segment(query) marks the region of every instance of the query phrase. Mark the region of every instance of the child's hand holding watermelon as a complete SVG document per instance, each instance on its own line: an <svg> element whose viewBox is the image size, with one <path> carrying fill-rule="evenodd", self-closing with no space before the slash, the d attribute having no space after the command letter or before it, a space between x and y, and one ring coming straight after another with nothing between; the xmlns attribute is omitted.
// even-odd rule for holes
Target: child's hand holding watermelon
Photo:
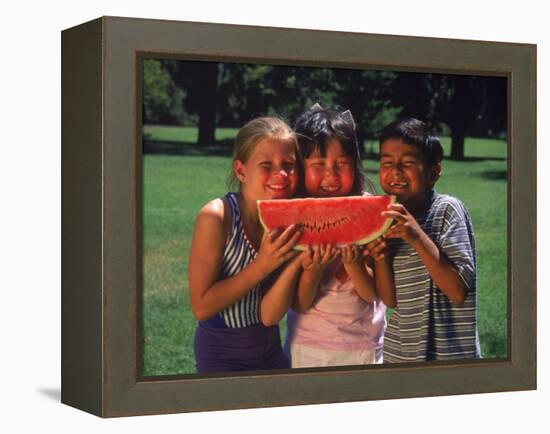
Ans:
<svg viewBox="0 0 550 434"><path fill-rule="evenodd" d="M343 266L347 265L358 264L362 265L363 261L363 256L359 250L358 246L352 245L345 245L340 248Z"/></svg>
<svg viewBox="0 0 550 434"><path fill-rule="evenodd" d="M386 259L386 255L387 243L380 237L367 244L367 248L363 252L363 256L369 256L373 258L376 263L385 259Z"/></svg>
<svg viewBox="0 0 550 434"><path fill-rule="evenodd" d="M412 245L422 237L427 237L417 221L411 213L407 210L403 204L398 203L394 204L390 204L387 211L382 212L382 216L394 218L395 224L390 227L383 236L386 238L400 238Z"/></svg>
<svg viewBox="0 0 550 434"><path fill-rule="evenodd" d="M298 252L292 249L298 240L301 234L295 225L291 225L285 229L282 233L278 230L274 230L269 232L265 232L261 242L258 254L255 261L265 277L270 273L278 268L288 260L298 255Z"/></svg>
<svg viewBox="0 0 550 434"><path fill-rule="evenodd" d="M307 246L306 254L302 263L302 266L304 270L310 273L321 274L326 266L336 258L339 253L337 249L330 244L326 245L314 246Z"/></svg>

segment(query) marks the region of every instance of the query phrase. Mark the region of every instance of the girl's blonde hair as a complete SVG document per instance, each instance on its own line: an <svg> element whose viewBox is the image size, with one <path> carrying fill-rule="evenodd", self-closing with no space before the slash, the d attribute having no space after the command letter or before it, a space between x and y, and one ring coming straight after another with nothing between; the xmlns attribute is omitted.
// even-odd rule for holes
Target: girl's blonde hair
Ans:
<svg viewBox="0 0 550 434"><path fill-rule="evenodd" d="M294 132L286 122L279 118L275 117L259 117L247 122L239 131L235 139L234 144L232 158L232 162L238 160L244 163L249 159L257 144L265 138L271 138L283 141L290 141L294 143L296 151L297 169L299 169L300 165L299 151L297 138ZM227 180L227 185L230 191L237 187L240 189L240 183L236 176L232 168Z"/></svg>

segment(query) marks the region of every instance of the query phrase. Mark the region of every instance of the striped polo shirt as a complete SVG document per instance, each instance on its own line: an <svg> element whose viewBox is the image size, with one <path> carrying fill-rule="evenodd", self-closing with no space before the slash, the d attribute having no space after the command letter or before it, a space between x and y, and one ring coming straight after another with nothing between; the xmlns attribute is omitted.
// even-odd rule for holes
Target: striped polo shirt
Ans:
<svg viewBox="0 0 550 434"><path fill-rule="evenodd" d="M231 232L229 241L226 245L224 251L222 267L219 278L221 280L235 275L241 271L256 258L257 253L250 243L245 234L240 215L236 194L231 192L226 195L231 213ZM244 296L235 303L208 320L200 322L204 325L212 327L240 328L249 326L260 323L259 314L259 308L261 296L261 282L249 290L245 296Z"/></svg>
<svg viewBox="0 0 550 434"><path fill-rule="evenodd" d="M433 192L426 212L417 219L423 229L445 255L452 261L468 288L464 303L459 306L453 305L444 293L435 285L422 261L410 244L402 240L392 240L389 246L389 253L392 258L397 300L397 305L389 322L384 338L384 363L396 362L465 359L480 357L480 351L476 320L476 253L473 229L470 217L462 202L453 197Z"/></svg>

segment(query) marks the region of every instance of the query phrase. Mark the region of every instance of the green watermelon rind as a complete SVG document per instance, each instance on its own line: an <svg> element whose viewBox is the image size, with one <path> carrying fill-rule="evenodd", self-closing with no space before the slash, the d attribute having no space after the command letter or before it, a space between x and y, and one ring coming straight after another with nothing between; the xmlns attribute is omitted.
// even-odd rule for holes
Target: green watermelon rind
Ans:
<svg viewBox="0 0 550 434"><path fill-rule="evenodd" d="M388 230L388 229L392 224L394 220L393 218L386 218L386 219L381 229L364 238L353 243L355 245L363 245L368 243L374 240L379 237ZM264 230L268 230L267 226L262 219L261 214L259 208L259 201L257 201L258 215L262 226ZM300 244L296 244L293 248L294 250L303 251L307 250L307 245ZM390 204L396 204L396 195L390 195ZM336 247L342 246L346 244L337 244Z"/></svg>
<svg viewBox="0 0 550 434"><path fill-rule="evenodd" d="M354 243L356 245L363 245L368 243L374 240L379 237L387 231L392 224L394 220L393 218L389 217L390 218L386 218L384 225L382 226L380 230L373 233L369 236L362 239ZM396 196L394 195L390 195L390 205L395 204L396 202Z"/></svg>

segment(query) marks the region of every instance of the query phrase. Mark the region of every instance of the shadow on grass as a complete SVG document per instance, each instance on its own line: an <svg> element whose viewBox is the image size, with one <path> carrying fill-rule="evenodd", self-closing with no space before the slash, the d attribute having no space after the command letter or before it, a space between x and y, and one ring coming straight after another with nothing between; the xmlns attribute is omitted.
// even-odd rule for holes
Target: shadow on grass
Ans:
<svg viewBox="0 0 550 434"><path fill-rule="evenodd" d="M506 169L501 171L484 171L479 174L483 178L491 180L497 180L507 181L508 177L508 173Z"/></svg>
<svg viewBox="0 0 550 434"><path fill-rule="evenodd" d="M447 161L462 162L468 163L469 162L473 162L496 161L506 161L507 159L506 157L476 156L467 156L461 159L453 159L447 156L444 156L443 159ZM362 160L379 160L379 154L377 151L369 150L362 154Z"/></svg>
<svg viewBox="0 0 550 434"><path fill-rule="evenodd" d="M449 157L445 157L443 158L450 161L463 162L473 162L494 161L505 161L508 159L505 157L476 157L472 156L470 157L465 157L461 159L453 159Z"/></svg>
<svg viewBox="0 0 550 434"><path fill-rule="evenodd" d="M200 155L205 156L209 155L222 156L231 156L234 139L227 139L219 140L213 145L201 145L194 142L175 141L165 140L161 141L157 140L151 140L146 134L143 140L143 154L189 155ZM506 161L506 157L465 157L459 160L455 160L444 156L444 160L463 162ZM362 154L362 160L373 160L377 161L380 154L371 147ZM494 179L502 179L497 177L491 177L491 173L487 172L487 178ZM506 172L504 172L504 179L506 179Z"/></svg>
<svg viewBox="0 0 550 434"><path fill-rule="evenodd" d="M193 142L169 141L161 141L143 140L143 154L185 155L202 156L210 155L219 156L230 156L232 153L233 139L225 139L216 142L214 145L200 145Z"/></svg>

